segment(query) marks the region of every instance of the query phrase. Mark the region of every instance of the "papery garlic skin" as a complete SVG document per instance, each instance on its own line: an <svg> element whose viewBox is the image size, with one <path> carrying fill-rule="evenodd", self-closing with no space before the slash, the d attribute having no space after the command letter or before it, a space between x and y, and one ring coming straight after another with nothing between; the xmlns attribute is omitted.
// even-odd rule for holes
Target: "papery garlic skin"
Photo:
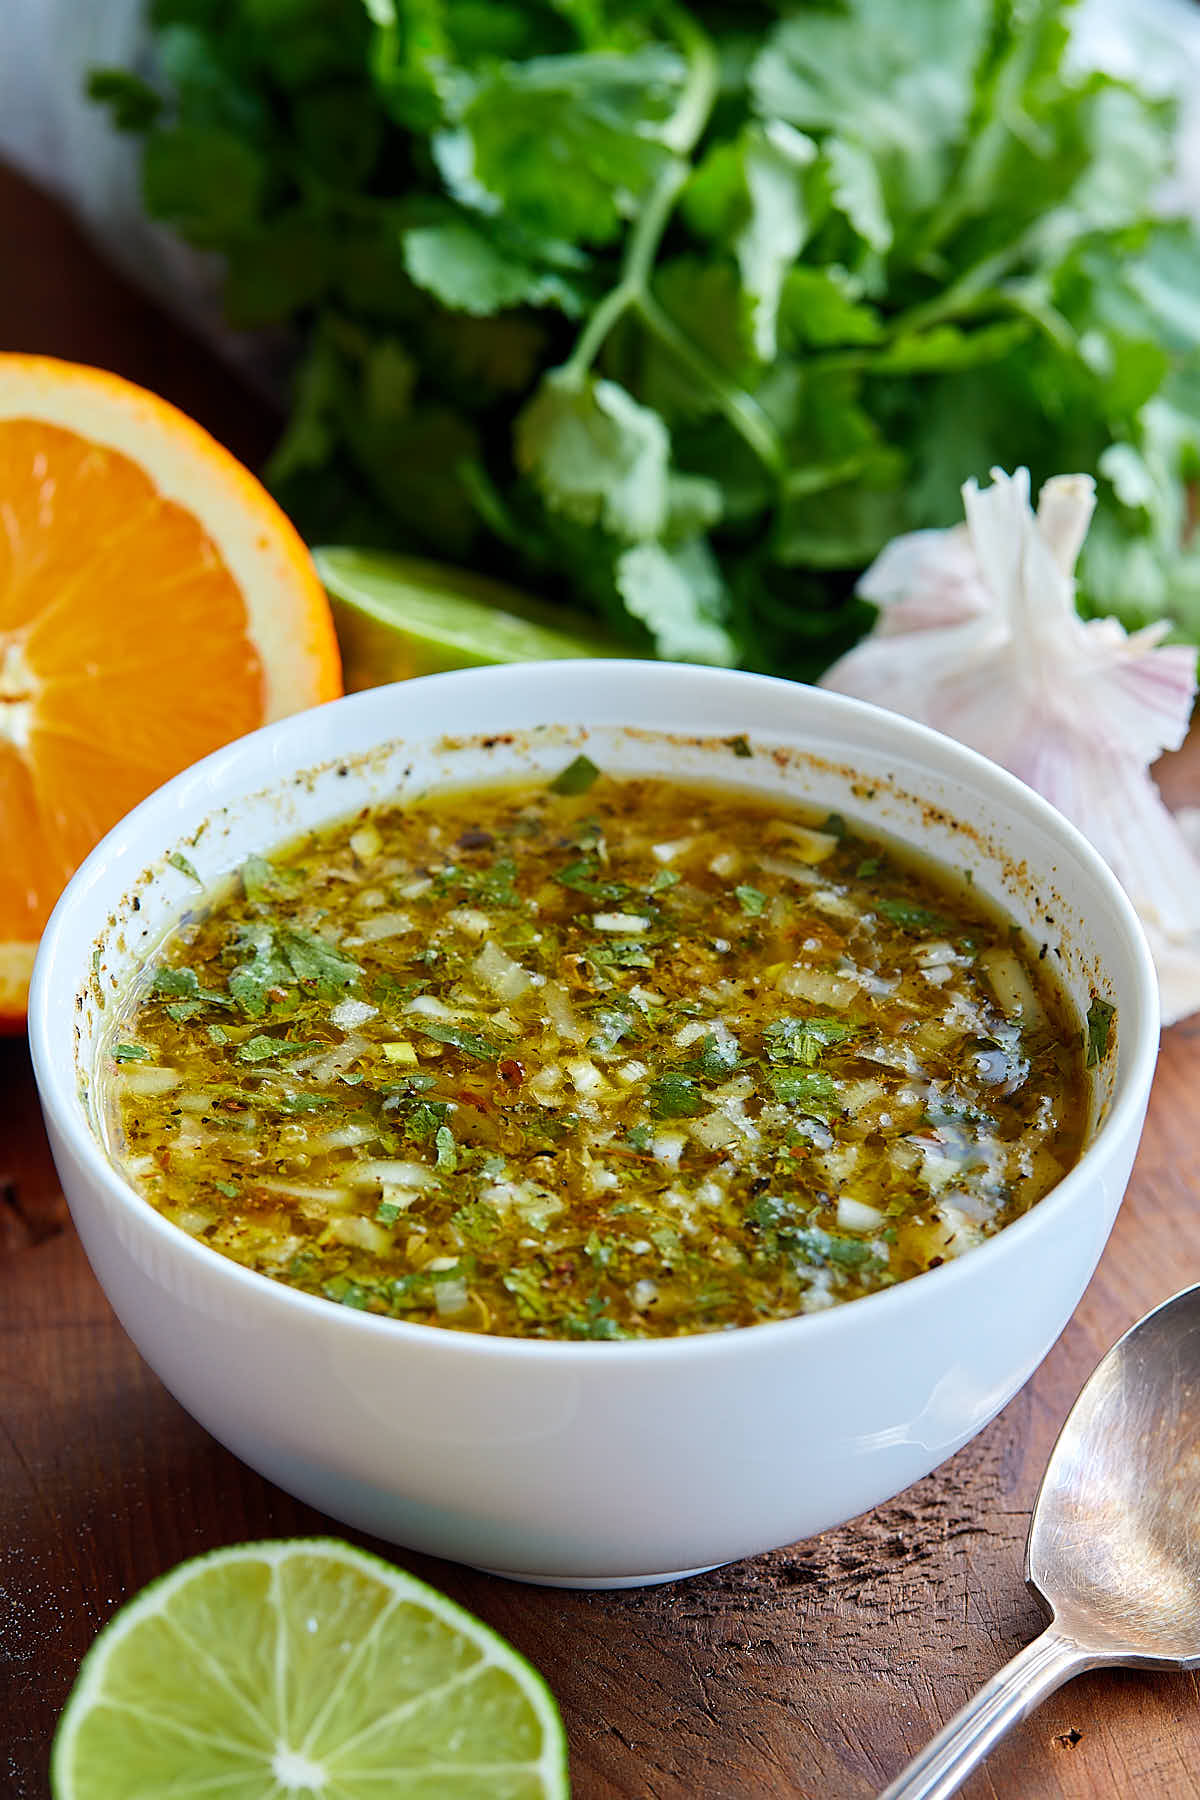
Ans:
<svg viewBox="0 0 1200 1800"><path fill-rule="evenodd" d="M990 488L964 485L965 526L911 534L888 545L862 578L858 591L882 609L871 635L824 674L822 685L896 710L946 733L998 762L1044 795L1081 829L1114 869L1142 918L1158 969L1164 1023L1200 1009L1200 864L1149 775L1149 765L1163 750L1177 748L1186 736L1196 687L1196 651L1162 644L1166 624L1130 634L1114 619L1083 621L1075 609L1073 571L1095 504L1094 482L1084 475L1059 476L1045 483L1034 514L1027 469L1010 476L994 469Z"/></svg>

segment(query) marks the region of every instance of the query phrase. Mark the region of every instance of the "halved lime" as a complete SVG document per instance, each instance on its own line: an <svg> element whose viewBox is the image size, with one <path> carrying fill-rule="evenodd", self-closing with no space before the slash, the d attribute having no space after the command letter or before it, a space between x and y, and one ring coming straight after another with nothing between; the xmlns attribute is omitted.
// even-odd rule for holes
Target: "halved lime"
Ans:
<svg viewBox="0 0 1200 1800"><path fill-rule="evenodd" d="M569 1794L564 1731L553 1699L541 1676L514 1649L479 1620L424 1583L341 1541L313 1539L231 1546L186 1562L133 1598L103 1629L85 1658L56 1732L51 1769L54 1800L295 1800L560 1800Z"/></svg>
<svg viewBox="0 0 1200 1800"><path fill-rule="evenodd" d="M503 584L465 570L417 558L349 548L329 547L313 551L318 573L329 595L343 657L345 684L348 692L414 676L471 666L537 660L619 656L630 653L582 615L541 603Z"/></svg>

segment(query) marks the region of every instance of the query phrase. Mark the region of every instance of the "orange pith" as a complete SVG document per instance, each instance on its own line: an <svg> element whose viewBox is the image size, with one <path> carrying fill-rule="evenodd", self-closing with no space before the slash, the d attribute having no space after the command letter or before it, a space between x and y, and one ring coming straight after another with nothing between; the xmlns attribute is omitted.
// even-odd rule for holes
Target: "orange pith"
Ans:
<svg viewBox="0 0 1200 1800"><path fill-rule="evenodd" d="M36 939L60 890L96 840L152 788L213 749L269 720L339 693L340 671L327 604L301 541L257 482L197 426L163 402L115 377L46 359L0 356L0 954L0 1028L20 1025Z"/></svg>

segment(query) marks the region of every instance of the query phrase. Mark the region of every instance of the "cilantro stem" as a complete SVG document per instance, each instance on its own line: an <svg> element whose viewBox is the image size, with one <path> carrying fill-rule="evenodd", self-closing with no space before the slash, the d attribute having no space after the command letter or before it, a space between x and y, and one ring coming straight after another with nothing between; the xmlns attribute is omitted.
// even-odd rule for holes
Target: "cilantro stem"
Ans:
<svg viewBox="0 0 1200 1800"><path fill-rule="evenodd" d="M977 310L982 300L994 305L1006 298L1000 294L990 295L988 291L1035 249L1035 231L1026 231L1012 244L979 260L933 299L920 303L897 315L891 322L889 334L893 340L928 329L932 326Z"/></svg>
<svg viewBox="0 0 1200 1800"><path fill-rule="evenodd" d="M771 422L752 396L728 381L699 347L665 313L650 290L650 278L659 247L675 203L692 170L689 159L706 126L717 95L719 69L711 40L682 9L667 3L661 13L685 51L689 70L679 103L660 135L663 142L675 153L652 188L630 233L619 280L593 312L562 369L567 379L582 380L614 327L631 310L649 331L711 392L720 412L772 475L782 476L787 454Z"/></svg>
<svg viewBox="0 0 1200 1800"><path fill-rule="evenodd" d="M691 171L690 157L708 121L717 94L718 68L715 51L706 34L678 7L670 3L661 9L665 20L686 54L688 70L679 103L659 135L662 142L673 154L651 190L632 229L623 260L620 280L595 310L581 334L564 368L571 376L581 377L587 372L615 324L647 294L649 278L674 204Z"/></svg>
<svg viewBox="0 0 1200 1800"><path fill-rule="evenodd" d="M783 492L790 497L806 497L857 477L877 453L877 445L871 444L841 460L824 463L802 464L788 470L783 476Z"/></svg>
<svg viewBox="0 0 1200 1800"><path fill-rule="evenodd" d="M995 190L999 166L1012 139L1034 144L1042 155L1052 155L1052 138L1028 111L1023 99L1044 48L1040 30L1034 28L1014 32L1009 49L996 69L989 73L994 95L991 111L980 128L971 136L955 180L947 185L946 197L931 219L916 252L919 258L937 250L977 213L980 194Z"/></svg>
<svg viewBox="0 0 1200 1800"><path fill-rule="evenodd" d="M671 118L661 132L662 141L680 157L690 157L708 122L717 95L719 79L718 59L711 41L688 13L678 6L668 3L661 8L662 16L685 52L688 64L687 78L678 104Z"/></svg>
<svg viewBox="0 0 1200 1800"><path fill-rule="evenodd" d="M625 255L621 279L596 308L563 367L564 375L579 380L586 374L612 329L624 314L645 296L647 280L673 205L689 174L689 164L674 157L664 168L647 198L631 233Z"/></svg>
<svg viewBox="0 0 1200 1800"><path fill-rule="evenodd" d="M775 475L781 475L786 467L786 454L774 426L753 397L724 378L710 360L674 322L649 291L645 289L636 296L636 309L647 328L709 389L727 421L765 466Z"/></svg>

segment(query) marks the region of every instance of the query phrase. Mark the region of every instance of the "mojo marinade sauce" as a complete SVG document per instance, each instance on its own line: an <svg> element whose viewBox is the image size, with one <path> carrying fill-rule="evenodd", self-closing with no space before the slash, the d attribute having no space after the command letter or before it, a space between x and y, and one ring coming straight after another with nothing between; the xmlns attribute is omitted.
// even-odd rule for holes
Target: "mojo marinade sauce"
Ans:
<svg viewBox="0 0 1200 1800"><path fill-rule="evenodd" d="M342 1305L453 1329L531 1337L611 1339L701 1333L812 1312L876 1291L967 1250L1031 1207L1079 1156L1087 1111L1081 1026L1015 930L958 878L869 838L838 816L815 818L761 797L658 779L608 779L581 757L549 785L493 786L376 808L245 866L237 883L171 936L125 1006L111 1060L107 1110L113 1154L146 1199L181 1228L246 1266Z"/></svg>

